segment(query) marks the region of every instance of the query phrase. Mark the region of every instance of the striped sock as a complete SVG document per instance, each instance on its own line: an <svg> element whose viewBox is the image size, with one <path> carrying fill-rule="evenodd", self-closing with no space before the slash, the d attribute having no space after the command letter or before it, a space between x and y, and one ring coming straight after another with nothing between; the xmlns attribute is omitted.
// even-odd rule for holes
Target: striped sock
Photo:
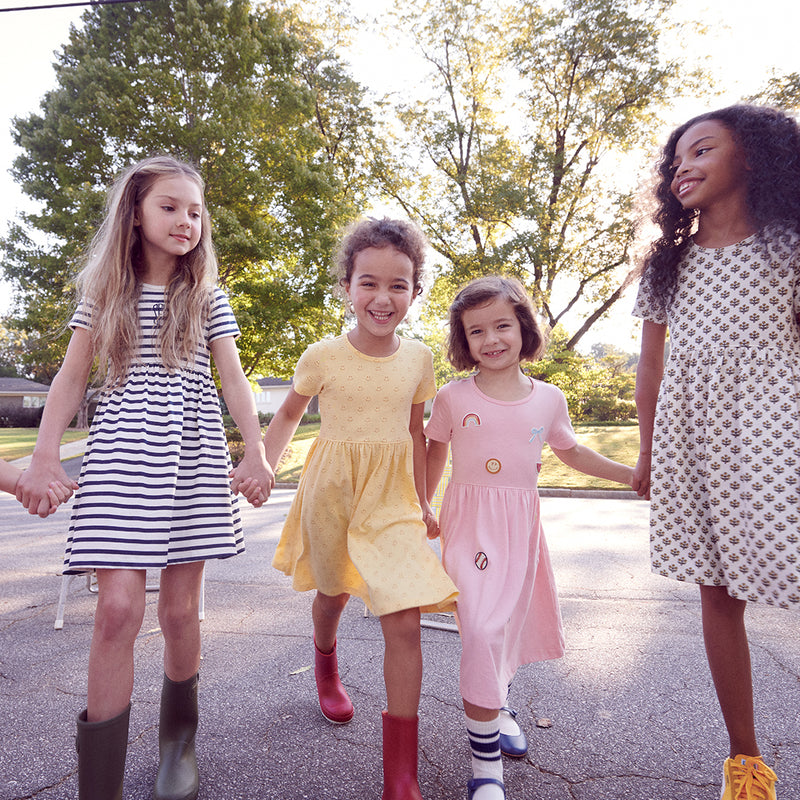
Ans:
<svg viewBox="0 0 800 800"><path fill-rule="evenodd" d="M467 731L471 750L473 775L476 778L493 778L502 782L503 778L503 768L499 740L499 723L497 718L487 722L479 721L466 717Z"/></svg>

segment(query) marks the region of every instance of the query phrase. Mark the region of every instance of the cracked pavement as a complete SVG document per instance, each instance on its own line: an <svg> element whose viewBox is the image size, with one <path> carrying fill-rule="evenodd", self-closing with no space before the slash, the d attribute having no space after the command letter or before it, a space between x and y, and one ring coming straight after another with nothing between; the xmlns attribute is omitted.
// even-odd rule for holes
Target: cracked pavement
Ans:
<svg viewBox="0 0 800 800"><path fill-rule="evenodd" d="M560 593L567 643L565 658L521 668L509 698L529 738L530 752L523 760L504 760L508 800L717 800L727 741L703 652L697 588L652 575L649 570L647 504L638 500L542 497L544 523ZM277 800L370 800L381 795L382 642L379 622L352 599L343 616L338 640L342 677L357 709L352 723L341 727L325 722L316 705L310 632L310 595L293 592L288 579L271 568L271 558L293 491L278 488L266 508L243 507L247 554L225 561L209 562L206 573L198 744L202 800L273 798ZM5 494L0 499L0 719L0 799L65 800L76 797L75 715L85 706L86 671L95 598L80 577L71 582L63 630L52 629L61 581L59 571L69 515L63 510L45 520L30 516ZM800 799L800 627L797 612L750 606L748 616L756 694L757 723L764 759L778 771L780 800ZM459 637L449 630L422 629L425 670L420 711L420 783L425 800L465 799L469 760L458 691ZM125 787L126 800L150 800L157 764L157 719L162 670L162 644L155 613L156 594L148 594L145 621L135 649L136 671ZM534 726L541 716L554 721L549 729ZM441 614L428 620L452 622Z"/></svg>

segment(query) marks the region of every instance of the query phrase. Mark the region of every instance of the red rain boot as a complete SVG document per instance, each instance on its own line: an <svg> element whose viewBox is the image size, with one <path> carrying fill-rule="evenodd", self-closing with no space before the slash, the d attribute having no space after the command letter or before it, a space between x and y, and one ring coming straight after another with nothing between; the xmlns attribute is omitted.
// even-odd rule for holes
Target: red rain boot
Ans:
<svg viewBox="0 0 800 800"><path fill-rule="evenodd" d="M344 724L350 721L354 714L354 709L349 697L339 678L336 642L331 653L325 654L320 651L314 641L315 657L315 676L321 710L326 719L336 724Z"/></svg>
<svg viewBox="0 0 800 800"><path fill-rule="evenodd" d="M384 711L382 715L383 721L383 760L384 786L382 800L422 800L417 777L418 749L418 717L404 718L393 716Z"/></svg>

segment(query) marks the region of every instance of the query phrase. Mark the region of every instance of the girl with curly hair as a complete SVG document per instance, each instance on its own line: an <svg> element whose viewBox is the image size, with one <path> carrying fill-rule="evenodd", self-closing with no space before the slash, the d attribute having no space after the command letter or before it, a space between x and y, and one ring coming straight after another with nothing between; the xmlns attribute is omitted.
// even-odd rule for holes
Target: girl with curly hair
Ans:
<svg viewBox="0 0 800 800"><path fill-rule="evenodd" d="M396 331L422 289L422 274L427 243L419 227L406 220L365 218L349 226L340 245L337 260L337 279L356 324L345 334L312 344L299 359L289 393L264 435L267 459L276 468L312 397L318 394L322 426L308 454L272 565L292 578L296 591L315 591L311 610L317 692L321 712L330 723L347 724L355 711L338 670L337 635L340 618L351 594L360 597L380 620L384 641L383 673L388 705L382 715L384 784L382 800L422 800L418 780L418 713L423 665L420 632L420 611L452 610L457 591L425 537L436 524L426 498L424 404L436 391L431 351L419 341L400 337Z"/></svg>
<svg viewBox="0 0 800 800"><path fill-rule="evenodd" d="M694 117L672 133L659 160L656 221L662 234L649 250L634 313L644 319L636 391L641 445L633 483L639 494L651 498L651 554L653 572L700 585L703 631L709 665L730 740L730 756L724 761L722 799L775 799L776 774L762 761L755 733L751 665L744 616L748 601L800 610L800 546L796 534L800 508L800 326L800 129L794 119L775 109L740 104ZM665 366L664 355L668 331L671 349Z"/></svg>

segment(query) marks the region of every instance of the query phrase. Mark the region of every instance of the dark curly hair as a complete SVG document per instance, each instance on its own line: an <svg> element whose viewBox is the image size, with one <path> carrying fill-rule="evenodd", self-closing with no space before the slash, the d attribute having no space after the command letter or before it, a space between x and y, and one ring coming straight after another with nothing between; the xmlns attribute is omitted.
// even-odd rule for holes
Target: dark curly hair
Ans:
<svg viewBox="0 0 800 800"><path fill-rule="evenodd" d="M644 276L654 297L667 308L675 292L679 264L689 246L699 212L694 209L684 209L672 193L671 186L674 175L673 162L678 141L689 128L701 122L714 120L725 126L740 149L748 166L746 193L746 203L750 218L762 235L768 226L776 224L800 233L800 128L794 119L779 109L752 105L734 105L694 117L673 131L664 148L657 166L657 181L654 192L658 207L652 219L660 227L661 235L650 247L644 261Z"/></svg>
<svg viewBox="0 0 800 800"><path fill-rule="evenodd" d="M337 251L335 266L337 282L341 288L349 285L353 272L357 254L370 247L379 248L390 246L407 256L411 260L413 267L413 282L414 296L422 292L427 241L425 235L415 223L405 220L386 218L363 218L353 223L346 229Z"/></svg>
<svg viewBox="0 0 800 800"><path fill-rule="evenodd" d="M498 298L508 301L512 306L521 328L522 345L520 355L521 360L534 361L540 356L546 344L545 338L537 322L531 301L523 286L517 279L498 276L488 276L475 279L462 288L453 299L449 312L448 359L456 370L469 370L477 365L471 356L462 319L463 313L470 309L483 306Z"/></svg>

